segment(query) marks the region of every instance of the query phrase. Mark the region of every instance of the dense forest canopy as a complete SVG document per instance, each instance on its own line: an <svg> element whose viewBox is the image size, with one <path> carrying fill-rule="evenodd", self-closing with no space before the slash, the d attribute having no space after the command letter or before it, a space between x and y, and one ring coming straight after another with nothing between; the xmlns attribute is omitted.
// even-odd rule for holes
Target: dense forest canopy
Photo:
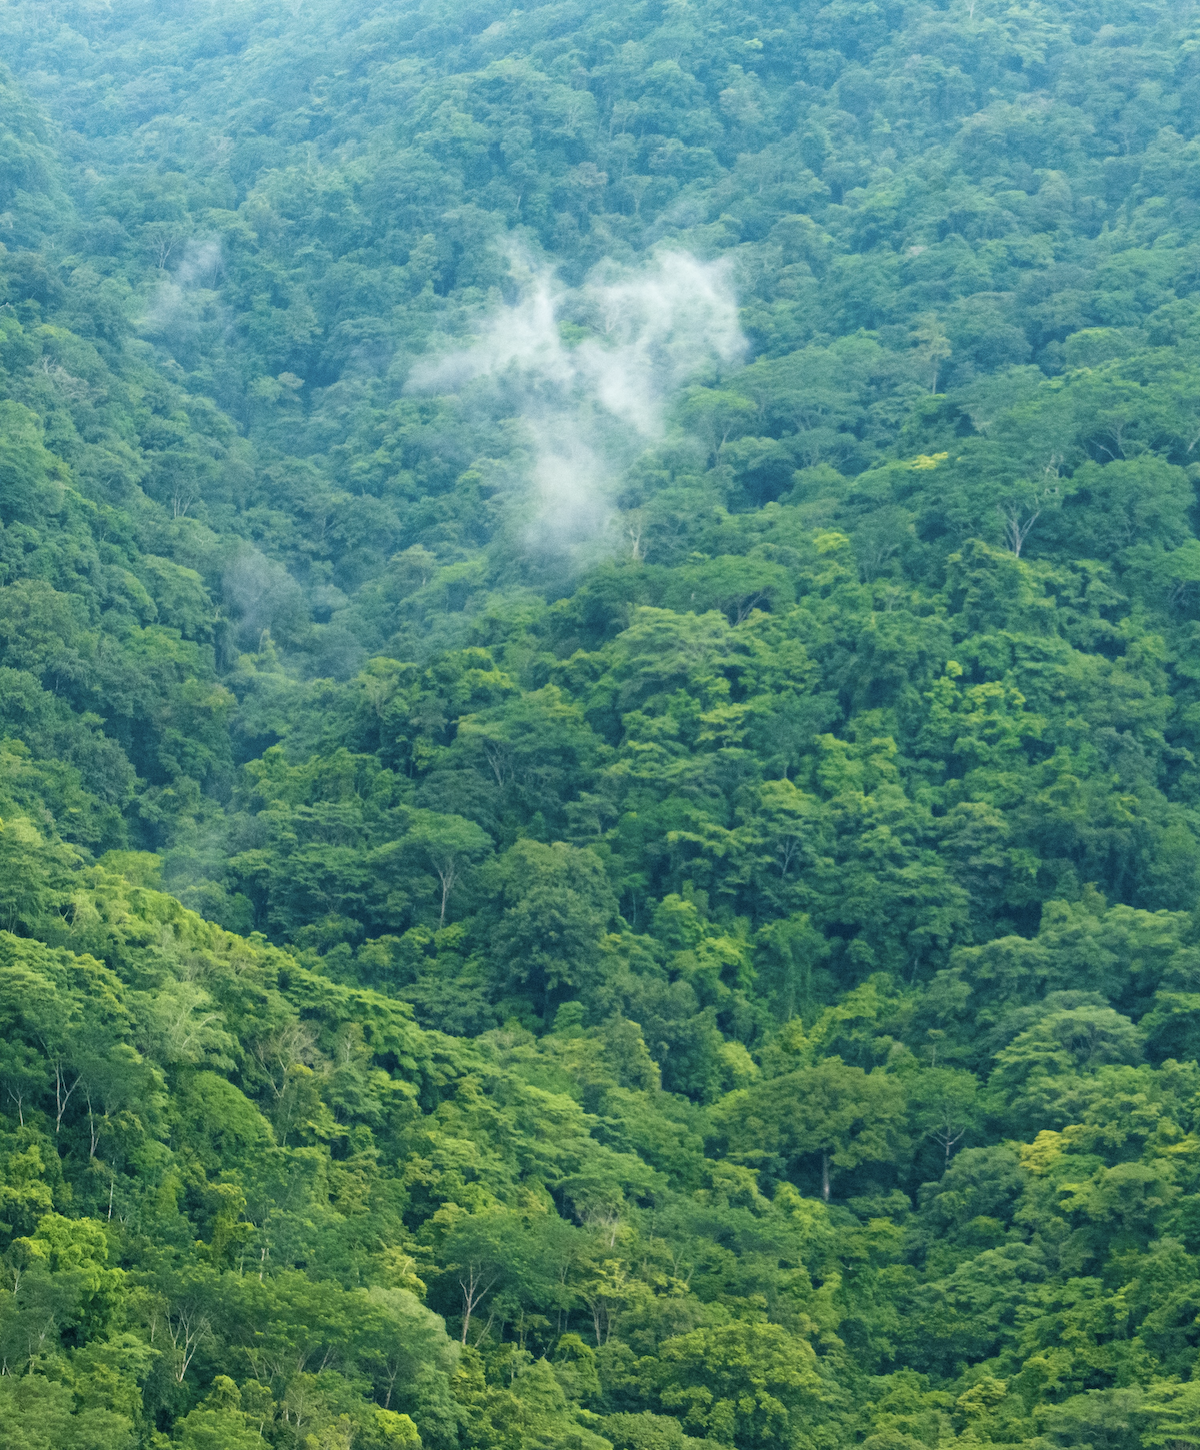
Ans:
<svg viewBox="0 0 1200 1450"><path fill-rule="evenodd" d="M0 1445L10 1450L937 1450L1126 1450L1200 1442L1200 13L1166 1L562 0L515 9L481 0L5 2L0 17L0 1095Z"/></svg>

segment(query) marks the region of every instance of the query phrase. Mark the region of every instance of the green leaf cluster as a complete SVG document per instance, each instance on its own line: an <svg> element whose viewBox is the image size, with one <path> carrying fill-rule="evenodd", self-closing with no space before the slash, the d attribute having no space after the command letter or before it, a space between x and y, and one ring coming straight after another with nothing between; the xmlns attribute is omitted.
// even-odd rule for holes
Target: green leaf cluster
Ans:
<svg viewBox="0 0 1200 1450"><path fill-rule="evenodd" d="M1200 1443L1200 461L1200 216L1196 185L1200 49L1185 11L1159 3L812 3L400 4L14 4L0 22L0 662L0 1444L20 1450L975 1450L1119 1450ZM558 406L534 374L470 362L544 298L559 359L611 360L633 328L631 295L700 262L738 304L745 354L680 359L685 317L663 333L654 428L622 431L601 393Z"/></svg>

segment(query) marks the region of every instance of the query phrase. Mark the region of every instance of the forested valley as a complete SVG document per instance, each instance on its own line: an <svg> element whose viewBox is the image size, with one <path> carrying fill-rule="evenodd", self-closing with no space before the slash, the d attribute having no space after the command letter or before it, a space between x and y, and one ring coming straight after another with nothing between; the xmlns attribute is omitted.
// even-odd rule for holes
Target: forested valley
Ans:
<svg viewBox="0 0 1200 1450"><path fill-rule="evenodd" d="M191 0L6 0L0 11L0 718L0 1444L4 1450L880 1450L1178 1450L1200 1439L1200 10L1180 0L648 0Z"/></svg>

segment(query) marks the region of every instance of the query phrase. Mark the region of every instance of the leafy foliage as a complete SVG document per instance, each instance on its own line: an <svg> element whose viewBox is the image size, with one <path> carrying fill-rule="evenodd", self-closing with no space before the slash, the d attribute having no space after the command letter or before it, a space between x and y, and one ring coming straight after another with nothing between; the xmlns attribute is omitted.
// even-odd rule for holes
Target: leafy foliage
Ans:
<svg viewBox="0 0 1200 1450"><path fill-rule="evenodd" d="M68 4L4 8L0 132L0 1442L25 1450L524 1450L1178 1446L1196 1442L1200 1221L1200 535L1200 234L1195 185L1200 54L1185 11L1163 5L830 4L490 5ZM747 347L695 348L685 318L735 292ZM545 363L517 346L533 307L546 323Z"/></svg>

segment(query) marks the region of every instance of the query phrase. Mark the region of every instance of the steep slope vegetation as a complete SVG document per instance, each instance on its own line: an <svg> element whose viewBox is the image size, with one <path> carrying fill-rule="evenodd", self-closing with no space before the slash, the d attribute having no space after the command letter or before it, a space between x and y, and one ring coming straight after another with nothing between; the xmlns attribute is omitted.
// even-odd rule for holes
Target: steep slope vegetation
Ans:
<svg viewBox="0 0 1200 1450"><path fill-rule="evenodd" d="M6 6L0 110L0 1011L0 1442L23 1450L614 1447L1138 1447L1196 1440L1200 1134L1200 537L1200 202L1196 163L1200 36L1167 5L599 6Z"/></svg>

